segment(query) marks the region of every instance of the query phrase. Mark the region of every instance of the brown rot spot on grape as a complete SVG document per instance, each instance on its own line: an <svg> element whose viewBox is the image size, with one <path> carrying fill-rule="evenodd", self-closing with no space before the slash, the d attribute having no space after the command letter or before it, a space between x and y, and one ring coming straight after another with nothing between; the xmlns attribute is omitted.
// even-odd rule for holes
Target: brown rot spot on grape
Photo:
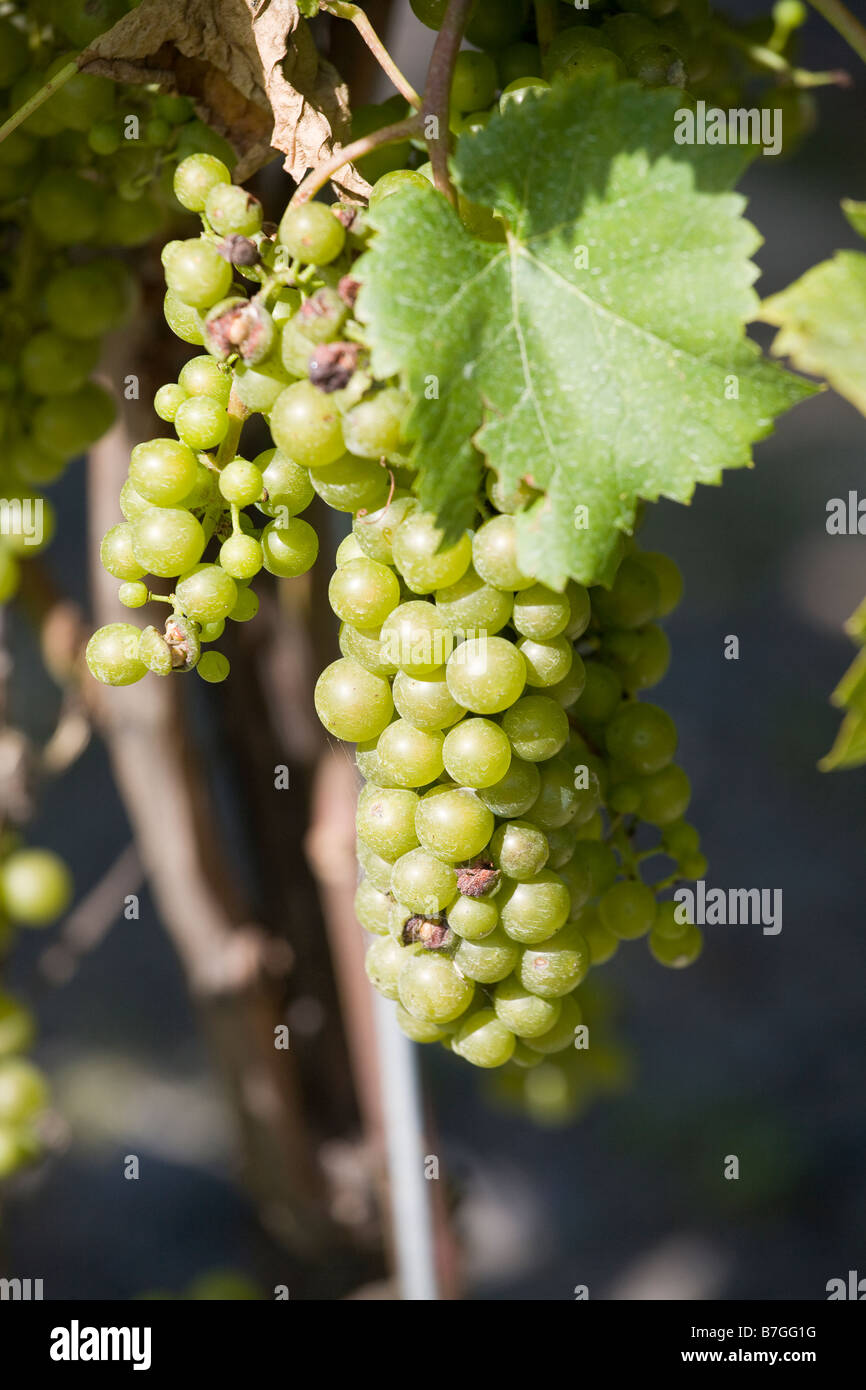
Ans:
<svg viewBox="0 0 866 1390"><path fill-rule="evenodd" d="M224 237L217 245L217 250L222 257L234 265L241 266L251 266L259 263L260 257L258 249L253 241L239 234L234 234Z"/></svg>
<svg viewBox="0 0 866 1390"><path fill-rule="evenodd" d="M346 303L349 308L353 308L357 299L361 286L360 282L351 275L344 275L340 280L338 286L338 292L342 300Z"/></svg>
<svg viewBox="0 0 866 1390"><path fill-rule="evenodd" d="M494 890L498 886L501 875L489 861L478 861L472 864L460 867L457 873L457 886L460 893L469 897L482 897Z"/></svg>
<svg viewBox="0 0 866 1390"><path fill-rule="evenodd" d="M174 670L189 670L196 665L200 655L200 643L197 625L176 613L167 619L164 630L166 642L171 654L171 665Z"/></svg>
<svg viewBox="0 0 866 1390"><path fill-rule="evenodd" d="M230 305L221 313L208 317L207 330L210 340L224 358L238 351L246 363L260 360L268 338L274 330L268 313L254 301L244 301Z"/></svg>
<svg viewBox="0 0 866 1390"><path fill-rule="evenodd" d="M413 914L404 924L402 936L403 945L420 944L427 950L440 950L452 943L453 936L445 916L431 917Z"/></svg>
<svg viewBox="0 0 866 1390"><path fill-rule="evenodd" d="M335 342L321 345L315 349L309 360L309 380L323 392L330 393L344 389L351 379L357 367L361 349L359 344L348 342Z"/></svg>

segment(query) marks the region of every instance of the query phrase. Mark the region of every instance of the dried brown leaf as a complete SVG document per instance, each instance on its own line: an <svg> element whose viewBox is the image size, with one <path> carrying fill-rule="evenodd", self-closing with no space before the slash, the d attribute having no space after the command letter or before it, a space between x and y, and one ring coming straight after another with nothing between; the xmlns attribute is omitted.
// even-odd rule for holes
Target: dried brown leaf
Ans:
<svg viewBox="0 0 866 1390"><path fill-rule="evenodd" d="M278 150L286 156L284 166L296 181L340 147L349 131L348 91L333 66L319 57L308 27L293 0L145 0L96 41L83 56L80 67L127 83L155 83L193 98L198 116L232 144L240 158L234 176L240 182ZM352 169L342 175L338 187L349 194L365 193L369 185Z"/></svg>

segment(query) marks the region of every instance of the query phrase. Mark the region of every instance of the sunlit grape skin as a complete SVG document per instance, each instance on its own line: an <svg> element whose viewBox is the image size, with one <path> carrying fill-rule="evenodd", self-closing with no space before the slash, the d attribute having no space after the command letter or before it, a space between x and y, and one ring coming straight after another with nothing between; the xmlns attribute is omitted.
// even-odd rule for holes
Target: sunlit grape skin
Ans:
<svg viewBox="0 0 866 1390"><path fill-rule="evenodd" d="M314 694L315 706L320 719L330 733L348 742L361 742L376 738L389 722L393 709L390 687L387 681L368 672L356 662L346 658L342 658L329 665L318 679Z"/></svg>
<svg viewBox="0 0 866 1390"><path fill-rule="evenodd" d="M503 638L494 636L465 641L454 652L447 663L446 676L451 694L458 703L478 714L488 715L509 709L519 697L524 687L526 678L526 664L515 646Z"/></svg>

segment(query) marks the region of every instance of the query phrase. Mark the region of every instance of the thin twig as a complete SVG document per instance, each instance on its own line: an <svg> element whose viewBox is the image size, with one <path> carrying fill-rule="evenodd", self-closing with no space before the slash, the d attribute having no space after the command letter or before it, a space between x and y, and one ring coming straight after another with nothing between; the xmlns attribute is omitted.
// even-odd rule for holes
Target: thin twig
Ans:
<svg viewBox="0 0 866 1390"><path fill-rule="evenodd" d="M343 147L322 165L310 172L301 183L290 200L293 207L310 200L340 170L380 146L401 141L420 133L422 129L421 115L417 114L404 120L373 132Z"/></svg>
<svg viewBox="0 0 866 1390"><path fill-rule="evenodd" d="M474 0L449 0L449 4L433 50L425 88L422 112L424 119L424 132L436 187L456 209L457 198L448 169L449 141L449 100L454 67L464 32Z"/></svg>
<svg viewBox="0 0 866 1390"><path fill-rule="evenodd" d="M785 57L768 46L754 42L749 36L740 32L723 21L715 20L712 27L717 38L732 45L740 50L756 65L778 74L795 87L802 89L833 85L842 87L851 86L851 76L843 69L815 72L792 66Z"/></svg>
<svg viewBox="0 0 866 1390"><path fill-rule="evenodd" d="M832 25L864 62L866 62L866 26L852 14L840 0L809 0L813 7L826 21Z"/></svg>
<svg viewBox="0 0 866 1390"><path fill-rule="evenodd" d="M401 95L415 108L420 108L421 98L403 74L379 37L366 14L359 6L337 0L322 4L321 9L339 18L345 19L352 23L383 70Z"/></svg>
<svg viewBox="0 0 866 1390"><path fill-rule="evenodd" d="M79 71L77 57L62 68L0 126L0 143L48 100Z"/></svg>

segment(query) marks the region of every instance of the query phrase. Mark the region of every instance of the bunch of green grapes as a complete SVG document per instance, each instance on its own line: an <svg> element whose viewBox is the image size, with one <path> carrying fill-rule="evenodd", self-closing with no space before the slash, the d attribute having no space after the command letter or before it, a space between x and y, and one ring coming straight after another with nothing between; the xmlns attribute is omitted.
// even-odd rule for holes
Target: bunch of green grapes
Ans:
<svg viewBox="0 0 866 1390"><path fill-rule="evenodd" d="M114 623L94 634L87 651L91 671L107 684L127 684L146 674L195 669L209 681L223 678L229 664L219 652L200 652L228 619L252 616L257 601L247 585L263 567L281 578L303 574L317 558L317 535L300 515L315 493L354 521L340 547L329 593L340 627L341 658L322 672L314 692L317 711L328 732L355 745L363 778L357 821L362 878L357 897L358 918L377 938L366 957L372 983L397 1002L400 1025L417 1041L440 1041L475 1065L493 1067L570 1047L582 1015L575 993L590 969L610 959L622 941L646 936L655 959L671 967L689 964L701 950L701 933L659 896L680 876L699 876L705 868L696 830L683 819L691 795L687 776L674 762L677 732L666 712L636 697L663 678L670 654L658 621L675 607L682 583L674 562L626 541L611 588L550 590L519 568L515 515L533 496L528 488L511 495L489 469L473 529L450 543L417 500L404 424L409 404L396 382L373 380L353 310L358 283L351 272L366 235L360 213L315 202L289 206L274 234L266 233L259 201L231 182L227 167L208 155L194 155L177 167L175 195L202 218L201 236L165 246L166 317L180 338L207 349L157 392L154 408L177 434L137 446L120 500L124 517L103 540L103 562L121 583L120 599L135 608L153 596L145 575L172 580L166 629ZM275 447L251 461L238 452L243 421L251 411L266 416ZM641 864L658 852L674 865L655 885L643 881ZM371 201L391 194L401 175L389 172L377 184ZM647 846L637 832L654 826L658 843Z"/></svg>
<svg viewBox="0 0 866 1390"><path fill-rule="evenodd" d="M0 429L5 445L0 467L3 496L28 505L112 424L116 410L111 396L91 377L98 364L103 336L127 320L136 302L136 279L121 254L144 245L163 228L173 209L182 212L171 196L170 183L176 163L193 150L224 144L196 119L189 99L138 87L118 86L105 77L78 73L0 142L0 311L5 326L0 358ZM53 4L47 17L64 23L62 30L45 28L32 13L16 9L0 17L0 122L15 112L69 62L69 41L79 42L93 27L81 23L80 6ZM0 603L11 597L17 589L20 557L36 554L51 538L55 526L49 501L41 498L41 531L19 529L15 518L0 539ZM111 19L111 7L95 6L99 23Z"/></svg>
<svg viewBox="0 0 866 1390"><path fill-rule="evenodd" d="M591 0L587 7L560 2L555 16L557 31L542 53L535 27L535 7L526 0L476 0L465 34L474 49L464 49L458 57L452 90L451 130L460 133L488 120L497 99L520 99L520 92L583 75L605 74L615 81L632 79L648 87L681 89L685 101L702 100L725 109L742 105L746 83L759 75L773 83L772 104L782 110L786 151L790 151L814 123L814 102L809 92L797 89L789 78L766 70L756 56L759 47L770 45L780 57L790 58L808 11L802 0L778 0L766 17L740 28L717 26L709 0L635 0L621 4L614 0ZM411 0L413 12L430 28L439 28L446 8L445 0ZM756 45L756 55L749 56L749 45Z"/></svg>
<svg viewBox="0 0 866 1390"><path fill-rule="evenodd" d="M36 1123L48 1104L48 1088L40 1071L22 1055L31 1046L36 1030L31 1012L8 993L0 989L0 1179L7 1177L39 1153L39 1142ZM0 871L0 962L11 944L15 926L40 928L55 920L67 908L72 892L71 876L64 862L50 850L14 846L4 842Z"/></svg>

